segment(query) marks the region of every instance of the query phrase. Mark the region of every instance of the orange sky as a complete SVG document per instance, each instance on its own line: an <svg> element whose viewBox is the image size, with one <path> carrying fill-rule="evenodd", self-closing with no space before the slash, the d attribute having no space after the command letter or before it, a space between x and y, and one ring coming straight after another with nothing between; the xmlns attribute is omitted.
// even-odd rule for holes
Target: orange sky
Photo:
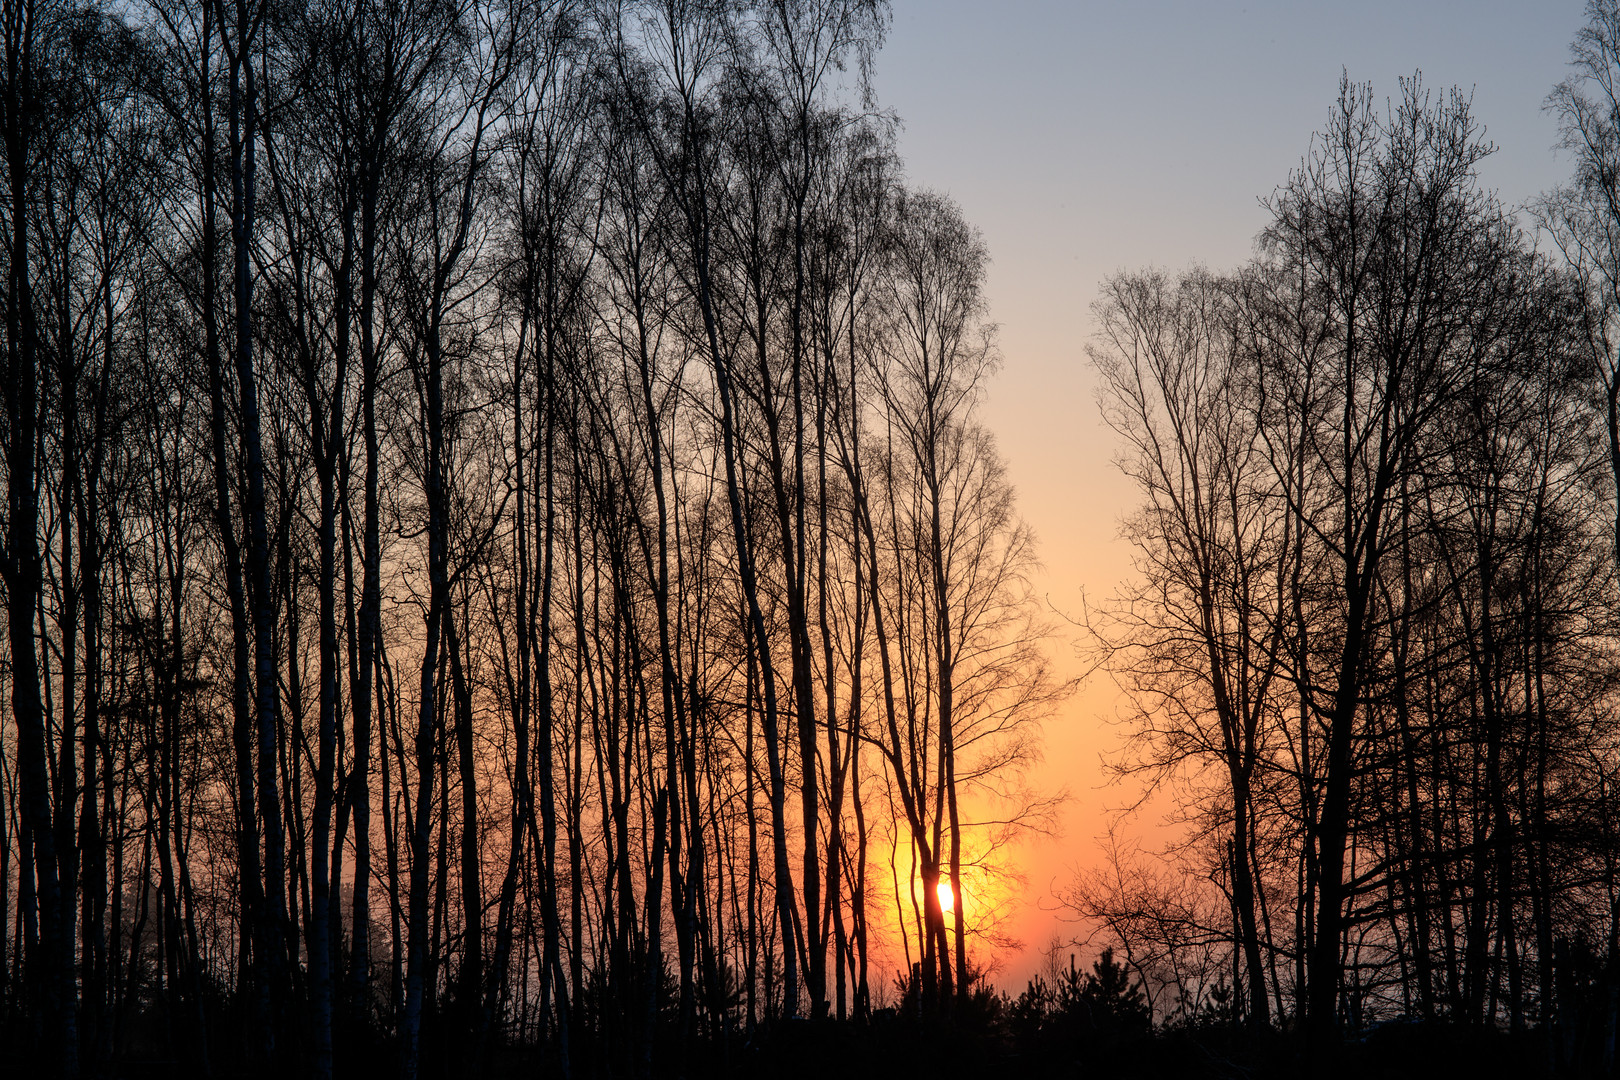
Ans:
<svg viewBox="0 0 1620 1080"><path fill-rule="evenodd" d="M1153 265L1229 267L1245 259L1266 215L1257 200L1285 181L1334 101L1341 68L1385 97L1396 92L1396 78L1421 67L1427 85L1473 87L1475 112L1501 150L1481 169L1485 181L1515 205L1561 180L1565 169L1552 149L1557 131L1540 104L1563 72L1569 43L1583 22L1583 0L1368 3L1079 0L895 0L893 31L877 63L877 99L906 123L900 143L913 183L949 192L983 231L991 254L990 300L1005 360L985 411L1020 492L1021 511L1037 531L1046 572L1040 587L1060 611L1078 611L1082 590L1096 602L1112 596L1130 566L1130 551L1118 538L1118 521L1134 498L1112 463L1113 439L1100 425L1083 351L1091 331L1088 310L1100 280L1115 270ZM1053 911L1052 890L1094 861L1107 807L1120 806L1132 793L1105 786L1100 756L1117 745L1116 691L1105 675L1088 682L1048 724L1040 785L1071 790L1060 839L1027 844L1021 858L1029 883L1014 930L1027 947L1007 960L1000 982L1015 991L1041 963L1040 949L1053 935L1077 932ZM1077 670L1072 648L1058 644L1054 656L1071 675ZM1151 836L1163 813L1151 812L1131 828Z"/></svg>

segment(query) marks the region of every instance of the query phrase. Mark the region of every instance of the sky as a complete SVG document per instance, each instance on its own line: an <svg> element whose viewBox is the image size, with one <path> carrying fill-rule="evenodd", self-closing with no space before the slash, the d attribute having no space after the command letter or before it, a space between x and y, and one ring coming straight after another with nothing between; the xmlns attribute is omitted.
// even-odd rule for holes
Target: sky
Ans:
<svg viewBox="0 0 1620 1080"><path fill-rule="evenodd" d="M1126 269L1233 268L1249 257L1266 215L1259 201L1285 182L1328 117L1343 71L1383 99L1399 95L1399 79L1420 70L1426 87L1471 91L1475 115L1498 150L1480 166L1482 182L1515 207L1564 180L1569 164L1556 150L1556 122L1541 108L1550 89L1566 75L1570 43L1584 22L1584 0L1170 2L1166 0L893 0L893 25L874 72L877 101L903 121L900 146L912 184L949 193L982 232L991 255L988 297L1004 360L984 410L1018 490L1020 510L1038 534L1044 575L1036 585L1059 613L1079 614L1082 598L1106 603L1130 573L1131 555L1118 526L1136 500L1114 463L1115 439L1101 423L1084 349L1093 332L1089 309L1105 276ZM1023 953L1006 957L998 981L1016 992L1040 965L1042 945L1083 931L1062 919L1052 894L1095 861L1111 810L1134 800L1134 790L1110 785L1101 759L1119 747L1118 691L1107 675L1094 675L1045 724L1045 759L1033 778L1045 790L1069 789L1058 837L1027 843L1020 855L1029 886L1012 931L1026 943ZM1164 835L1162 801L1124 826L1149 846ZM1062 636L1053 642L1053 658L1070 675L1080 671L1073 644Z"/></svg>

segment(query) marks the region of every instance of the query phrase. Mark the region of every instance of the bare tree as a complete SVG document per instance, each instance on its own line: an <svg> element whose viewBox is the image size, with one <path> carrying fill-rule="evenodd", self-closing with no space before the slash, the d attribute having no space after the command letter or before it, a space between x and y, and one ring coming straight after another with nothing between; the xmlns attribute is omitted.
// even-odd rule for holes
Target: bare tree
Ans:
<svg viewBox="0 0 1620 1080"><path fill-rule="evenodd" d="M1256 371L1244 340L1233 285L1194 271L1172 281L1162 274L1122 275L1108 281L1098 305L1099 341L1088 349L1103 378L1103 414L1128 447L1120 464L1144 496L1144 505L1127 528L1140 553L1141 588L1120 611L1115 648L1123 649L1119 669L1138 702L1142 764L1159 780L1185 779L1196 792L1201 769L1224 769L1224 783L1212 812L1224 827L1235 923L1231 932L1243 955L1250 1019L1263 1028L1271 1022L1257 895L1256 772L1270 755L1273 699L1285 679L1279 635L1287 621L1287 572L1294 540L1258 424Z"/></svg>

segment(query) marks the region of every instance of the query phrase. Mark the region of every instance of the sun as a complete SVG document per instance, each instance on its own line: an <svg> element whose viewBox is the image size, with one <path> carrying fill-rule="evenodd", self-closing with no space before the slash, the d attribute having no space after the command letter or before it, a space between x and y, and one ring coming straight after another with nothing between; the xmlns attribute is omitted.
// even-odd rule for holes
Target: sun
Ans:
<svg viewBox="0 0 1620 1080"><path fill-rule="evenodd" d="M954 894L949 881L942 879L937 883L937 895L942 913L949 913L953 911L955 901Z"/></svg>

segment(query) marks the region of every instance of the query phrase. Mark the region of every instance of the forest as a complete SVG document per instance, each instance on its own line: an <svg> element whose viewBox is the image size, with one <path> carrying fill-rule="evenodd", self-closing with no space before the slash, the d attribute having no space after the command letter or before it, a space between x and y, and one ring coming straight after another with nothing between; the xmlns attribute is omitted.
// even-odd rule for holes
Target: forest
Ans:
<svg viewBox="0 0 1620 1080"><path fill-rule="evenodd" d="M985 291L991 252L953 198L909 177L871 75L893 19L883 0L0 0L5 520L0 527L0 1065L32 1076L733 1076L1017 1069L1033 1075L1312 1075L1465 1062L1547 1076L1615 1074L1620 991L1620 2L1595 0L1551 97L1571 177L1528 207L1507 206L1478 176L1491 146L1466 94L1404 80L1389 99L1348 78L1297 168L1268 196L1253 259L1234 270L1124 270L1102 284L1087 354L1138 505L1123 521L1137 571L1117 596L1071 621L1038 591L1039 553L983 407L1003 357ZM1053 897L1077 932L1023 988L995 981L1023 895L1020 843L1053 831L1062 796L1030 778L1071 689L1068 650L1129 702L1116 771L1176 806L1175 849L1150 853L1121 832Z"/></svg>

